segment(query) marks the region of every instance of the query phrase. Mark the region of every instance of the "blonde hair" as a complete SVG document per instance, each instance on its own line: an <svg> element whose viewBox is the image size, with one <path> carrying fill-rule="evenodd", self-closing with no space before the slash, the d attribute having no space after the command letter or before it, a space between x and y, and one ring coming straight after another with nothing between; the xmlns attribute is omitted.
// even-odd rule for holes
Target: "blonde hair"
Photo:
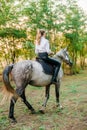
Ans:
<svg viewBox="0 0 87 130"><path fill-rule="evenodd" d="M36 40L35 44L36 42L39 46L41 38L45 33L45 30L41 29L39 30L38 30L36 35L36 39L35 42Z"/></svg>

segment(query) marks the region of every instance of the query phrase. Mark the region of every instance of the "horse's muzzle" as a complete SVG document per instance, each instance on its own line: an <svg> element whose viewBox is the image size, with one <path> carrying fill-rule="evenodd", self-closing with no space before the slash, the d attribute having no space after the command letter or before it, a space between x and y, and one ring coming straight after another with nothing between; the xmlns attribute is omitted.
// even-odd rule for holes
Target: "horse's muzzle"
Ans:
<svg viewBox="0 0 87 130"><path fill-rule="evenodd" d="M70 66L72 67L73 66L73 62L71 60L67 60L66 63Z"/></svg>

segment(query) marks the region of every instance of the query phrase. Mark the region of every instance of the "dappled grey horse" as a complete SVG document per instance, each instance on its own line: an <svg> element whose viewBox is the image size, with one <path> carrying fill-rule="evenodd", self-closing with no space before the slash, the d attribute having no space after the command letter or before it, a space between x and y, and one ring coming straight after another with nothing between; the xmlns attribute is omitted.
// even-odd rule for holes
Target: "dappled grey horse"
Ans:
<svg viewBox="0 0 87 130"><path fill-rule="evenodd" d="M12 122L16 122L16 120L14 116L14 106L19 96L20 97L21 97L26 106L30 109L32 113L35 113L35 111L31 104L27 101L25 94L25 89L28 84L39 87L40 86L45 86L46 90L45 91L45 96L46 98L42 106L45 108L48 100L49 98L49 91L51 83L52 75L48 74L45 73L43 68L41 64L37 61L27 60L22 60L24 61L20 61L14 64L11 64L6 67L3 72L3 81L5 86L4 90L7 92L12 93L12 96L10 102L9 114L9 118L10 118ZM58 52L51 58L58 60L61 64L63 61L70 65L72 64L71 62L66 48L64 49L62 49ZM55 84L55 91L57 106L61 107L59 100L59 94L60 82L63 75L63 72L61 66L57 77L57 83L53 83ZM10 72L11 73L12 78L14 82L16 85L16 90L14 90L10 83L9 76ZM42 109L41 112L43 112Z"/></svg>

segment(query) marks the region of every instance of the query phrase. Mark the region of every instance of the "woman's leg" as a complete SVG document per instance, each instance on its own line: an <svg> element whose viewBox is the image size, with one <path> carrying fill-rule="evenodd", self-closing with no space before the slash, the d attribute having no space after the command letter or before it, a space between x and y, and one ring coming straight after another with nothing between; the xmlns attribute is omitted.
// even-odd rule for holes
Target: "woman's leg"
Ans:
<svg viewBox="0 0 87 130"><path fill-rule="evenodd" d="M56 79L61 65L58 61L52 58L49 58L47 53L39 53L38 56L45 61L50 64L55 65L54 73L53 74L51 82L53 82L51 83L57 82L57 79Z"/></svg>
<svg viewBox="0 0 87 130"><path fill-rule="evenodd" d="M46 60L47 62L53 65L55 65L54 73L53 74L51 82L54 83L55 82L56 84L57 80L57 76L61 65L61 63L60 63L54 59L48 57Z"/></svg>

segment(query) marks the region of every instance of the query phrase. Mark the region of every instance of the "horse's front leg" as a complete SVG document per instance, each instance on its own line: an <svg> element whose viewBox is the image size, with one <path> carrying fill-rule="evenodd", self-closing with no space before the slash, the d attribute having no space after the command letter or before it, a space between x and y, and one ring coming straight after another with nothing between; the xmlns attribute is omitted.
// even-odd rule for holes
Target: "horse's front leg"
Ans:
<svg viewBox="0 0 87 130"><path fill-rule="evenodd" d="M45 97L46 97L42 106L46 107L48 99L49 99L49 97L50 85L47 85L45 89Z"/></svg>
<svg viewBox="0 0 87 130"><path fill-rule="evenodd" d="M60 103L60 81L58 81L55 85L55 91L56 99L57 107L62 108L62 105Z"/></svg>
<svg viewBox="0 0 87 130"><path fill-rule="evenodd" d="M47 85L45 88L45 99L43 105L42 103L42 108L40 110L41 113L44 113L45 107L46 109L47 102L49 98L50 85Z"/></svg>

